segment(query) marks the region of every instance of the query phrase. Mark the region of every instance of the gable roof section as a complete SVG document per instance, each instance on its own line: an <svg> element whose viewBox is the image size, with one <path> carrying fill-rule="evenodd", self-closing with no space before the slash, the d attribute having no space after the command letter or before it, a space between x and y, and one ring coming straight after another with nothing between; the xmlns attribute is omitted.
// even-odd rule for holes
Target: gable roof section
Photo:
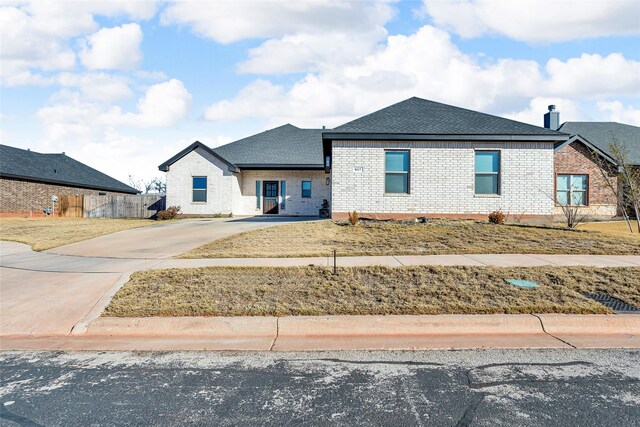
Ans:
<svg viewBox="0 0 640 427"><path fill-rule="evenodd" d="M322 137L323 129L301 129L291 124L287 124L213 149L217 153L232 163L241 168L280 167L313 168L323 168Z"/></svg>
<svg viewBox="0 0 640 427"><path fill-rule="evenodd" d="M623 147L627 150L629 164L640 165L640 127L614 122L566 122L558 129L563 132L579 136L612 158L610 145L615 139Z"/></svg>
<svg viewBox="0 0 640 427"><path fill-rule="evenodd" d="M256 134L222 146L212 149L202 143L197 141L176 155L159 166L160 171L168 171L170 165L198 147L202 148L230 166L232 171L236 172L240 169L323 169L322 129L301 129L290 124L282 126Z"/></svg>
<svg viewBox="0 0 640 427"><path fill-rule="evenodd" d="M414 97L408 99L349 122L325 133L325 139L349 138L354 133L360 138L385 139L458 139L463 136L465 139L498 140L562 141L567 139L568 135L548 129L475 111Z"/></svg>
<svg viewBox="0 0 640 427"><path fill-rule="evenodd" d="M204 150L213 156L229 166L230 170L233 172L237 172L238 168L234 165L222 157L213 150L203 143L199 141L196 141L190 145L165 162L158 166L159 170L165 172L169 170L169 166L188 154L195 149L200 148Z"/></svg>
<svg viewBox="0 0 640 427"><path fill-rule="evenodd" d="M45 154L4 145L0 145L0 177L10 178L91 189L135 194L139 193L139 191L109 176L67 156L63 153L57 154Z"/></svg>

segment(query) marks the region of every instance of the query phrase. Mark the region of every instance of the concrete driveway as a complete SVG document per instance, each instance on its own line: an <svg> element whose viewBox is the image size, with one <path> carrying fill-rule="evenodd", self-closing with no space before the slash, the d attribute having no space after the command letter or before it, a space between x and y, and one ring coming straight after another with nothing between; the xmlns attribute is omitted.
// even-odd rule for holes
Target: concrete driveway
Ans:
<svg viewBox="0 0 640 427"><path fill-rule="evenodd" d="M243 217L239 218L214 218L188 219L164 223L159 221L157 225L122 231L80 242L51 249L45 252L56 254L92 257L125 258L149 258L156 259L176 256L214 240L251 230L296 222L314 220L318 218L292 217Z"/></svg>
<svg viewBox="0 0 640 427"><path fill-rule="evenodd" d="M163 223L147 227L123 231L64 246L43 252L33 252L27 245L11 242L0 242L0 335L67 335L73 327L88 316L97 315L118 287L126 281L132 272L159 265L167 258L178 255L213 240L250 230L301 221L310 220L309 218L254 218L194 219Z"/></svg>

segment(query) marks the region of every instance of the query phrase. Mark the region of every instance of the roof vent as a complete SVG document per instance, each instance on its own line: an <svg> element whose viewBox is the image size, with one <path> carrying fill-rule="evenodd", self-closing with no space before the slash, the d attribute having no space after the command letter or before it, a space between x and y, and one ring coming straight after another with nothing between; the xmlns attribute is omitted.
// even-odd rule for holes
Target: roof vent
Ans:
<svg viewBox="0 0 640 427"><path fill-rule="evenodd" d="M327 128L326 127L325 125L322 125L322 128L323 130Z"/></svg>
<svg viewBox="0 0 640 427"><path fill-rule="evenodd" d="M556 108L556 106L554 105L550 105L549 104L548 109L550 112L555 110Z"/></svg>

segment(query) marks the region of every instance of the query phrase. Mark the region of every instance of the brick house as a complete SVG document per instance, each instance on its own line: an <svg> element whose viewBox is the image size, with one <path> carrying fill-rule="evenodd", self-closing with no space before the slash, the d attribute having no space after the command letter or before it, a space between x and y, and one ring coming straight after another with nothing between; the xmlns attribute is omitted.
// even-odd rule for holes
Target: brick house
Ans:
<svg viewBox="0 0 640 427"><path fill-rule="evenodd" d="M562 214L561 204L581 207L581 211L593 218L609 218L620 215L618 199L623 196L620 186L616 178L617 166L610 146L614 141L626 152L628 162L640 168L640 127L613 122L566 122L559 125L559 115L554 106L550 106L544 121L545 127L571 135L567 141L557 144L555 148L554 165L556 203L554 214Z"/></svg>
<svg viewBox="0 0 640 427"><path fill-rule="evenodd" d="M0 216L42 216L44 209L50 207L52 195L81 195L138 194L137 190L61 153L45 154L4 145L0 145Z"/></svg>
<svg viewBox="0 0 640 427"><path fill-rule="evenodd" d="M275 215L317 215L325 199L330 205L332 218L342 218L355 209L362 215L382 218L426 216L484 217L496 209L530 218L553 215L554 170L554 147L570 138L568 134L478 112L417 98L411 98L333 129L301 129L291 125L286 125L213 149L199 142L192 144L158 167L167 173L167 205L180 205L186 214L232 213L238 215L270 214Z"/></svg>

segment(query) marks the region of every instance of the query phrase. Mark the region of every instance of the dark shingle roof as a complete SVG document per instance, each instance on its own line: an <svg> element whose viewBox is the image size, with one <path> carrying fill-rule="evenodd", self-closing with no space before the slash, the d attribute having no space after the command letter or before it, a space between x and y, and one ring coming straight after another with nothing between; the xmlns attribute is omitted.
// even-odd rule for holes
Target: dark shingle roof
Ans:
<svg viewBox="0 0 640 427"><path fill-rule="evenodd" d="M323 129L301 129L289 124L281 126L213 149L213 151L229 162L239 167L280 166L290 166L323 167L322 136Z"/></svg>
<svg viewBox="0 0 640 427"><path fill-rule="evenodd" d="M640 165L640 127L613 122L565 122L559 129L560 131L574 135L578 135L610 156L611 156L610 144L615 140L627 150L629 163L636 165Z"/></svg>
<svg viewBox="0 0 640 427"><path fill-rule="evenodd" d="M562 136L560 133L544 128L462 108L418 98L413 97L349 122L332 130L336 133L402 134L431 135L525 135L548 136Z"/></svg>
<svg viewBox="0 0 640 427"><path fill-rule="evenodd" d="M9 178L13 178L92 189L137 194L137 190L113 178L63 154L45 154L4 145L0 145L0 176Z"/></svg>

